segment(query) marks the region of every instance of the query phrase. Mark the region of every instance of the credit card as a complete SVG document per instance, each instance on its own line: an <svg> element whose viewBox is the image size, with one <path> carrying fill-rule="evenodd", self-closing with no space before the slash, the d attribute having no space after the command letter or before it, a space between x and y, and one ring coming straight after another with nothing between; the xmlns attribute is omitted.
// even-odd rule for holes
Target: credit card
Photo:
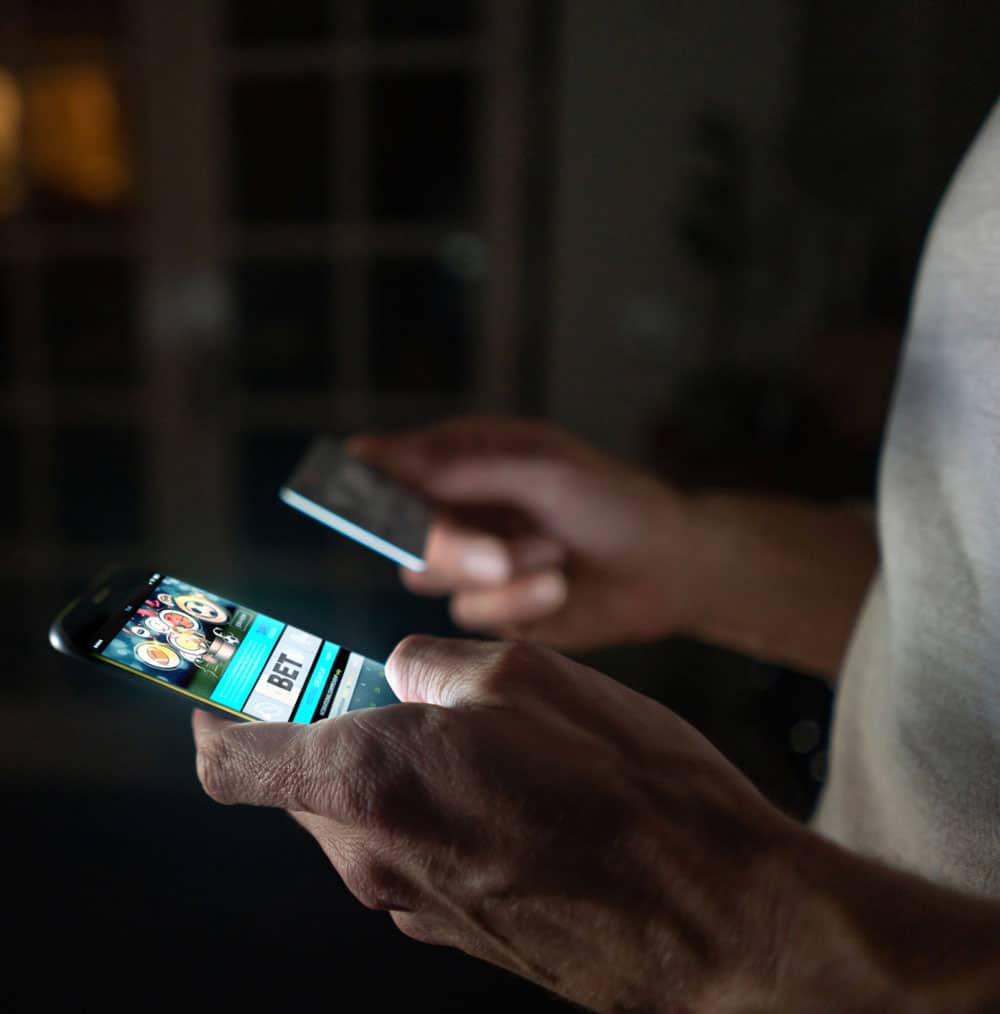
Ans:
<svg viewBox="0 0 1000 1014"><path fill-rule="evenodd" d="M425 569L424 553L429 529L429 512L426 504L407 488L366 463L348 454L338 442L328 437L319 437L312 443L279 494L282 501L317 521L408 568L419 571Z"/></svg>

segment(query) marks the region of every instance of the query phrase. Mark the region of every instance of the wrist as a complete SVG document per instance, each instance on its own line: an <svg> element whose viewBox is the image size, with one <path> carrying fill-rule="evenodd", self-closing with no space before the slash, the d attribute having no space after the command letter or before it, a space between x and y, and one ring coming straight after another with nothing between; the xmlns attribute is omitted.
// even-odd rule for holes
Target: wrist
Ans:
<svg viewBox="0 0 1000 1014"><path fill-rule="evenodd" d="M677 633L831 678L836 676L877 563L876 543L869 522L855 508L721 493L700 493L679 500L679 529L683 543L682 573L686 584Z"/></svg>
<svg viewBox="0 0 1000 1014"><path fill-rule="evenodd" d="M779 811L740 777L731 782L714 770L710 786L693 771L684 790L698 799L698 818L664 833L672 842L668 852L660 851L655 867L647 871L649 882L659 882L663 900L662 916L663 936L672 942L659 967L649 978L648 1009L671 1011L682 1009L707 1014L727 1011L805 1009L780 1005L784 957L795 934L795 893L789 879L789 857L802 848L800 841L806 833L802 826ZM688 980L687 1006L675 1007L668 984L673 976Z"/></svg>
<svg viewBox="0 0 1000 1014"><path fill-rule="evenodd" d="M706 509L706 499L700 495L671 490L663 512L665 522L661 527L662 549L656 555L656 567L660 582L667 585L670 601L666 616L666 630L661 614L659 636L681 636L704 641L726 641L726 636L720 632L729 624L724 614L726 598L722 588L725 574L733 562L725 560L729 550L729 540L714 511Z"/></svg>
<svg viewBox="0 0 1000 1014"><path fill-rule="evenodd" d="M774 1010L838 1009L847 1012L878 1009L925 1014L975 1012L993 1008L1000 988L994 962L1000 946L1000 914L993 903L956 892L855 854L802 827L799 834L788 840L771 874L775 888L776 961L771 985Z"/></svg>
<svg viewBox="0 0 1000 1014"><path fill-rule="evenodd" d="M810 1010L838 1010L847 1013L884 1006L886 1010L909 1011L900 983L885 975L861 944L863 927L845 917L842 893L845 889L842 852L799 824L790 824L748 868L743 905L734 905L732 911L739 919L740 950L697 1010L709 1012L750 1009L765 1011Z"/></svg>

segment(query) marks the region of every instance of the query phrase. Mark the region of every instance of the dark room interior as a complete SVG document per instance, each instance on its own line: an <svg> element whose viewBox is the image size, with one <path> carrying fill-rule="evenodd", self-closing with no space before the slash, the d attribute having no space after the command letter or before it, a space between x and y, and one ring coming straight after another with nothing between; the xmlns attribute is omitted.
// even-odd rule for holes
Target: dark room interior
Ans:
<svg viewBox="0 0 1000 1014"><path fill-rule="evenodd" d="M627 0L613 5L592 0L0 0L0 455L7 476L1 501L0 601L12 642L0 700L5 841L8 1007L170 1002L325 1002L357 1009L568 1011L565 1001L453 950L420 946L352 898L312 840L279 811L216 806L197 782L187 703L175 706L50 649L45 631L58 610L107 563L163 568L383 660L407 633L458 634L444 601L409 595L391 564L286 508L276 494L310 437L401 429L464 413L544 418L687 489L740 489L870 505L897 357L922 241L957 162L997 96L1000 7L992 0L945 6L932 0ZM584 660L687 717L784 812L807 819L825 778L832 691L813 675L682 638L591 653Z"/></svg>

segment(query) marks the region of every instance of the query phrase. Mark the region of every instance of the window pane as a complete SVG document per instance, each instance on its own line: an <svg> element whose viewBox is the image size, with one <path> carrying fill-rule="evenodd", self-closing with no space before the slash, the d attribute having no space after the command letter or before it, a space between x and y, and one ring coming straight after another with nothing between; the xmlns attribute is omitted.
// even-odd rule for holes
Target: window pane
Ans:
<svg viewBox="0 0 1000 1014"><path fill-rule="evenodd" d="M373 35L386 37L427 35L434 36L462 36L472 34L477 28L480 15L480 0L421 0L417 3L404 0L373 0L371 18Z"/></svg>
<svg viewBox="0 0 1000 1014"><path fill-rule="evenodd" d="M135 179L134 157L125 124L127 119L123 89L117 73L107 64L89 59L45 66L28 71L24 83L24 161L32 208L37 217L50 220L119 221L132 208Z"/></svg>
<svg viewBox="0 0 1000 1014"><path fill-rule="evenodd" d="M24 133L24 91L20 81L7 69L0 67L0 218L7 218L17 213L23 207L25 190L22 175Z"/></svg>
<svg viewBox="0 0 1000 1014"><path fill-rule="evenodd" d="M330 85L326 78L313 75L286 79L243 79L231 85L229 93L230 169L232 183L231 212L235 218L249 222L304 222L326 219L330 213L327 181L329 174L327 138L330 130L331 104L329 100Z"/></svg>
<svg viewBox="0 0 1000 1014"><path fill-rule="evenodd" d="M319 259L305 260L249 260L238 263L232 270L233 292L237 326L235 353L241 375L251 388L320 388L332 383L333 337L331 327L331 271L326 261Z"/></svg>
<svg viewBox="0 0 1000 1014"><path fill-rule="evenodd" d="M471 326L475 289L437 261L396 261L382 260L375 263L372 312L373 328L372 373L376 387L385 390L415 392L460 392L468 386L470 379Z"/></svg>
<svg viewBox="0 0 1000 1014"><path fill-rule="evenodd" d="M136 380L134 289L133 267L123 259L91 258L84 260L49 261L42 269L44 332L51 358L51 375L56 381L76 383L125 382Z"/></svg>
<svg viewBox="0 0 1000 1014"><path fill-rule="evenodd" d="M78 42L116 41L123 36L125 23L124 12L124 0L47 0L43 3L37 2L25 4L29 34L33 45L44 50L47 46Z"/></svg>
<svg viewBox="0 0 1000 1014"><path fill-rule="evenodd" d="M56 469L57 516L64 534L71 539L117 542L137 541L142 533L143 501L143 469L148 457L142 449L142 433L114 427L73 425L56 430L54 461Z"/></svg>
<svg viewBox="0 0 1000 1014"><path fill-rule="evenodd" d="M241 435L238 447L239 493L240 514L239 519L240 537L249 545L260 548L277 549L285 546L322 548L329 545L330 537L329 530L288 507L277 498L277 491L289 476L315 433L303 431L252 430Z"/></svg>
<svg viewBox="0 0 1000 1014"><path fill-rule="evenodd" d="M373 200L375 216L381 220L466 219L474 214L473 202L475 141L473 108L474 90L472 78L463 72L430 75L385 77L373 83Z"/></svg>
<svg viewBox="0 0 1000 1014"><path fill-rule="evenodd" d="M288 43L321 41L330 35L332 7L330 0L283 0L279 3L269 0L227 0L225 14L225 37L227 42L238 45L273 45Z"/></svg>

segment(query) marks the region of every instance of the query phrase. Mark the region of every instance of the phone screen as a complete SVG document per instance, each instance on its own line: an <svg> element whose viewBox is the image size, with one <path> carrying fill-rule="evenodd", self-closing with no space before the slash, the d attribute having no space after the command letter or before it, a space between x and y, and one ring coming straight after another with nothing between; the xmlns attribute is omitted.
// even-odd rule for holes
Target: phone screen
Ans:
<svg viewBox="0 0 1000 1014"><path fill-rule="evenodd" d="M171 577L152 572L96 635L88 648L98 658L138 674L168 683L189 695L254 719L309 723L346 712L397 702L385 678L383 665L339 645Z"/></svg>

